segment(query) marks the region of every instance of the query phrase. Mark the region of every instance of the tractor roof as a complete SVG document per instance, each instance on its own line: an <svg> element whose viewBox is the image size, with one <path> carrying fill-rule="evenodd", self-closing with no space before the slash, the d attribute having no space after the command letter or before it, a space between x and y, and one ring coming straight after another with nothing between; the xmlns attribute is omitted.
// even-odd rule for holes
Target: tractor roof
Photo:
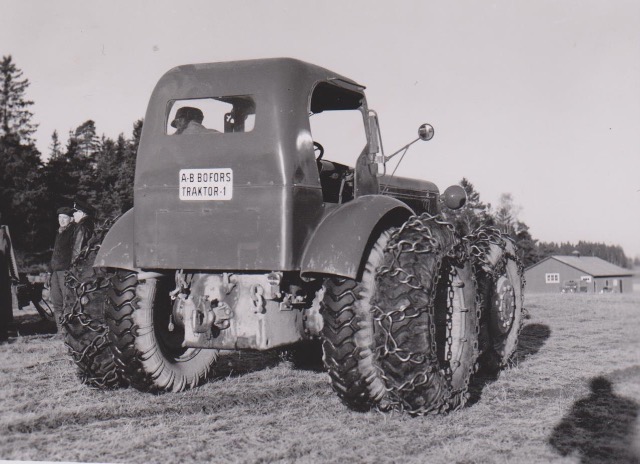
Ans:
<svg viewBox="0 0 640 464"><path fill-rule="evenodd" d="M179 93L186 92L193 98L194 94L219 95L231 95L236 90L241 93L246 93L248 89L258 93L265 91L270 93L274 92L278 95L303 92L306 99L310 88L320 81L330 81L336 85L356 90L362 91L365 87L350 79L327 69L292 58L271 58L263 59L182 65L174 68L167 72L159 81L155 91L166 90L175 98L180 98Z"/></svg>

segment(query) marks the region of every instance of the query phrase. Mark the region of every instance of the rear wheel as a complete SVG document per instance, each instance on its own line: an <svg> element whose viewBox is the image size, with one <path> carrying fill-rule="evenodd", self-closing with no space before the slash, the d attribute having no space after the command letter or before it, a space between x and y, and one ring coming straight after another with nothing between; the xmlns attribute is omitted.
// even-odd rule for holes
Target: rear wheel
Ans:
<svg viewBox="0 0 640 464"><path fill-rule="evenodd" d="M113 276L110 295L112 303L106 312L114 357L125 379L134 387L143 391L170 391L177 392L200 385L210 377L219 350L186 348L182 346L185 331L178 325L169 330L173 302L168 294L175 286L174 276L163 276L151 278L139 279L138 273L133 271L120 270Z"/></svg>
<svg viewBox="0 0 640 464"><path fill-rule="evenodd" d="M484 336L482 346L481 366L485 371L494 372L508 365L516 350L523 321L524 287L523 267L516 254L516 248L512 240L494 228L486 227L473 232L467 239L471 249L476 277L481 297L483 314L482 319Z"/></svg>
<svg viewBox="0 0 640 464"><path fill-rule="evenodd" d="M64 336L64 340L70 355L78 368L78 375L83 383L96 388L115 388L121 386L121 380L109 347L108 334L109 330L104 317L104 309L109 305L109 299L107 291L111 284L109 272L105 269L92 267L97 249L86 252L76 261L66 275L65 282L65 302L60 322Z"/></svg>
<svg viewBox="0 0 640 464"><path fill-rule="evenodd" d="M379 259L378 254L373 251L362 281L338 278L327 279L323 308L324 325L322 335L325 366L331 378L333 388L344 403L352 409L361 411L368 410L383 398L386 394L384 382L376 369L374 349L373 319L370 305L374 266ZM376 248L380 248L380 242L387 238L383 236L376 244Z"/></svg>
<svg viewBox="0 0 640 464"><path fill-rule="evenodd" d="M477 341L479 318L475 296L475 288L470 266L455 254L457 241L451 229L427 214L410 220L401 228L384 231L372 247L360 280L332 278L327 281L323 315L325 319L323 332L325 360L334 388L345 403L355 410L365 410L375 406L382 411L401 410L416 415L454 410L466 403L469 379L474 370L478 349Z"/></svg>

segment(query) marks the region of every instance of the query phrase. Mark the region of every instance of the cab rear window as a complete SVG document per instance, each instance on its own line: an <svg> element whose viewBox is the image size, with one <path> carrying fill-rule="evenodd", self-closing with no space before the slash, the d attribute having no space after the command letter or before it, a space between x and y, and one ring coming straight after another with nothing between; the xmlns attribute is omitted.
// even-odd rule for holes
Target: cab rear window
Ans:
<svg viewBox="0 0 640 464"><path fill-rule="evenodd" d="M174 100L169 103L166 125L166 133L170 135L190 135L236 133L248 132L252 131L255 125L255 102L251 96L231 96L229 97L217 97L193 99Z"/></svg>

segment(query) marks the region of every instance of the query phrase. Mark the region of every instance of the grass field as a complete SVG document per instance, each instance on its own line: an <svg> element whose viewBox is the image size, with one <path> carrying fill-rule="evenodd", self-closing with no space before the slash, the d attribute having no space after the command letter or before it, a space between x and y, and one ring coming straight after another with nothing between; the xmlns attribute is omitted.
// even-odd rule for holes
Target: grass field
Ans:
<svg viewBox="0 0 640 464"><path fill-rule="evenodd" d="M49 334L34 311L15 311L21 335L0 346L0 459L99 462L346 462L453 463L640 462L640 294L529 296L525 302L531 317L526 320L514 365L496 378L477 378L468 407L448 415L413 418L398 414L358 413L347 410L332 391L326 373L296 370L276 353L251 353L233 354L220 358L220 378L196 390L178 394L148 395L130 389L106 392L89 389L78 382L60 337Z"/></svg>

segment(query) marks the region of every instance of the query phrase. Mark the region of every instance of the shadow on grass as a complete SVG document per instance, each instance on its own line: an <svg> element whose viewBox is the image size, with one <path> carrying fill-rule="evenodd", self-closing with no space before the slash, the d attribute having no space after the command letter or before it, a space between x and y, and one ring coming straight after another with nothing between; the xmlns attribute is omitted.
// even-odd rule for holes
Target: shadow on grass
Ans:
<svg viewBox="0 0 640 464"><path fill-rule="evenodd" d="M316 372L321 372L326 371L323 362L323 353L322 342L319 340L312 340L310 341L303 341L286 347L282 349L282 356L284 360L291 362L293 369Z"/></svg>
<svg viewBox="0 0 640 464"><path fill-rule="evenodd" d="M520 363L526 360L526 358L535 354L542 348L551 335L551 330L549 326L542 324L528 324L523 327L520 333L517 349L513 361L515 363Z"/></svg>
<svg viewBox="0 0 640 464"><path fill-rule="evenodd" d="M26 313L20 314L18 311L18 314L14 314L14 320L12 329L8 339L16 338L22 336L42 335L55 334L57 331L55 323L46 320L36 313Z"/></svg>
<svg viewBox="0 0 640 464"><path fill-rule="evenodd" d="M316 372L325 371L322 362L322 347L318 340L311 342L301 342L293 345L261 352L253 351L234 351L222 352L218 360L215 377L236 377L275 366L283 362L291 363L291 367L297 370L304 370Z"/></svg>
<svg viewBox="0 0 640 464"><path fill-rule="evenodd" d="M634 426L639 414L640 405L632 400L618 396L614 392L612 383L608 378L600 376L592 379L590 383L591 394L587 397L576 402L569 413L554 429L549 439L550 444L561 456L566 456L576 453L580 458L582 464L601 463L640 463L640 456L637 450L633 450L635 434Z"/></svg>
<svg viewBox="0 0 640 464"><path fill-rule="evenodd" d="M529 357L537 353L546 342L551 334L551 330L548 325L540 324L528 324L523 327L520 333L517 349L511 362L519 364L523 362ZM480 401L483 389L488 385L496 381L500 375L500 371L480 370L472 379L469 388L469 392L470 396L467 402L467 406L471 406Z"/></svg>
<svg viewBox="0 0 640 464"><path fill-rule="evenodd" d="M276 349L262 352L252 351L222 351L215 368L215 374L214 378L237 377L276 366L284 360L281 351Z"/></svg>

